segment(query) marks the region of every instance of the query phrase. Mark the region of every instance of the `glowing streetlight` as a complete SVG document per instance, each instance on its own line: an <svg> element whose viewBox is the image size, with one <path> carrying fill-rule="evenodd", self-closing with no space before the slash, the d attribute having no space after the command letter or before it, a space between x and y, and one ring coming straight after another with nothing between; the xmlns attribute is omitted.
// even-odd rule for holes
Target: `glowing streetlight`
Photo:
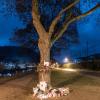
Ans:
<svg viewBox="0 0 100 100"><path fill-rule="evenodd" d="M66 63L70 62L69 61L68 57L67 59L66 57L63 62Z"/></svg>

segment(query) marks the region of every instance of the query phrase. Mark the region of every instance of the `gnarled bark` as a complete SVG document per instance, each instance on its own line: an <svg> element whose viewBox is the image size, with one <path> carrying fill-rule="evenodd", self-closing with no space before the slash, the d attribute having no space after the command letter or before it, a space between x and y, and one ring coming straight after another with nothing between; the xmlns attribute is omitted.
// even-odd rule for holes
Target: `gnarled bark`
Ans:
<svg viewBox="0 0 100 100"><path fill-rule="evenodd" d="M38 11L38 5L35 4L39 1L37 0L33 0L32 14L33 18L33 24L36 29L37 33L38 33L39 37L38 45L40 53L40 63L38 67L38 69L37 67L39 74L38 72L39 76L39 82L44 81L48 83L49 85L50 83L50 70L47 69L49 68L45 68L44 63L45 61L50 62L50 39L49 34L48 34L40 21L40 17Z"/></svg>
<svg viewBox="0 0 100 100"><path fill-rule="evenodd" d="M44 62L50 62L50 43L49 45L50 42L48 37L44 37L47 35L43 36L41 39L40 37L38 45L40 52L40 63L38 67L39 75L39 83L40 81L44 81L47 82L50 86L50 73L51 73L49 69L50 66L46 66L45 67Z"/></svg>

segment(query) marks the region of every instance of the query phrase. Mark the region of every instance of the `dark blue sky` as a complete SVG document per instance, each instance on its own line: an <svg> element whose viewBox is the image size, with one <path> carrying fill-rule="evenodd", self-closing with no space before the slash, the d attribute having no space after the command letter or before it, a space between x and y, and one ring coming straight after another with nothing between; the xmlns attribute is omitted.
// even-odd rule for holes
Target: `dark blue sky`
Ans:
<svg viewBox="0 0 100 100"><path fill-rule="evenodd" d="M81 20L77 22L77 26L79 34L80 40L80 44L73 46L70 48L70 51L66 51L66 49L63 53L62 51L62 55L66 53L67 55L68 53L68 52L75 56L78 55L78 56L81 55L81 52L86 50L86 44L88 40L88 46L90 51L89 51L90 53L99 52L100 50L100 43L99 45L100 39L100 17L99 19L100 13L100 9L98 9L90 15ZM16 14L12 16L5 15L7 16L4 15L6 14L2 12L6 12L7 8L8 7L4 6L1 4L2 0L0 0L0 46L7 45L14 45L16 44L10 41L9 40L9 39L12 35L13 30L17 27L17 28L20 27L18 28L24 27L23 24ZM99 0L95 0L97 1L94 3L88 2L83 5L82 5L84 0L79 0L81 1L80 3L81 7L80 8L83 13L87 11L94 6L99 2ZM85 53L85 51L83 55L87 54ZM74 52L74 53L71 52L75 51ZM62 58L64 57L62 56L61 56Z"/></svg>
<svg viewBox="0 0 100 100"><path fill-rule="evenodd" d="M13 45L15 44L8 39L12 37L12 33L15 28L18 27L22 27L23 26L22 22L20 22L18 18L15 16L9 16L11 17L3 16L4 15L0 14L0 45Z"/></svg>

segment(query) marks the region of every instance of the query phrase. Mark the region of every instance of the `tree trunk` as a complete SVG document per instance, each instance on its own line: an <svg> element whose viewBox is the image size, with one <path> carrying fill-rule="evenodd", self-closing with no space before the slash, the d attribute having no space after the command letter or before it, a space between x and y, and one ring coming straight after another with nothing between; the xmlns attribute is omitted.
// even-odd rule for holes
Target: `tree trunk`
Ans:
<svg viewBox="0 0 100 100"><path fill-rule="evenodd" d="M51 82L50 78L51 74L50 76L51 72L49 68L50 66L50 43L49 38L47 33L45 34L44 35L42 38L40 36L38 45L40 52L40 63L38 67L38 70L39 74L38 72L39 76L39 82L42 81L44 81L48 83L48 85L52 85L51 84L50 80ZM49 67L48 64L46 67L45 63L49 63Z"/></svg>

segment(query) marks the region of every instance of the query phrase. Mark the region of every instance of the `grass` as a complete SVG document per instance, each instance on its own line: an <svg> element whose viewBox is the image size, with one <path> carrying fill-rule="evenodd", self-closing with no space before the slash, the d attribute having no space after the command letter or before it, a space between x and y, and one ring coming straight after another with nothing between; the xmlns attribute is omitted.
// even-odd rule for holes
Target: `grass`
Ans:
<svg viewBox="0 0 100 100"><path fill-rule="evenodd" d="M73 72L59 71L53 71L51 75L51 80L52 78L51 82L52 80L52 85L55 87L60 87L68 85L77 85L79 86L82 85L80 86L85 85L100 86L100 79L98 78L88 76L84 75L80 74L82 73L75 72L71 73Z"/></svg>
<svg viewBox="0 0 100 100"><path fill-rule="evenodd" d="M73 86L76 85L74 86L78 85L76 86L89 85L96 86L100 86L100 80L98 76L97 78L90 76L92 77L85 75L84 75L78 72L70 72L66 71L54 70L53 72L52 70L51 77L51 83L53 87L60 87L69 85ZM16 78L20 78L26 75L19 75L14 77L9 78L11 77L0 78L0 84L6 83L7 82L11 80L15 80ZM30 88L32 88L34 82L34 86L36 86L37 82L37 75L35 74L34 76L33 72L31 75L32 79L29 83Z"/></svg>

